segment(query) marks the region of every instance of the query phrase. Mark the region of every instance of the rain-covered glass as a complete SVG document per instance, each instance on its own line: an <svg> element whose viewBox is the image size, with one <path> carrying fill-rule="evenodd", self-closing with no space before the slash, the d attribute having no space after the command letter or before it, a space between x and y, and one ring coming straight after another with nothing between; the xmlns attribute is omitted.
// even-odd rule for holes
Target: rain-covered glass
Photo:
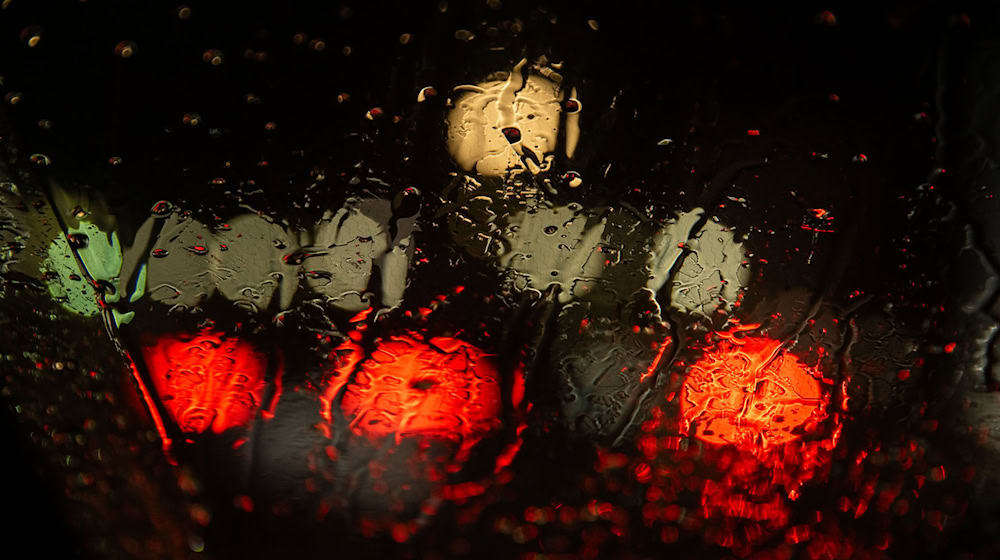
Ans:
<svg viewBox="0 0 1000 560"><path fill-rule="evenodd" d="M4 545L58 558L752 558L757 559L994 558L1000 555L1000 358L997 268L1000 264L1000 127L1000 13L953 2L720 6L702 2L519 2L511 0L283 3L1 0L0 9L0 372L8 514Z"/></svg>

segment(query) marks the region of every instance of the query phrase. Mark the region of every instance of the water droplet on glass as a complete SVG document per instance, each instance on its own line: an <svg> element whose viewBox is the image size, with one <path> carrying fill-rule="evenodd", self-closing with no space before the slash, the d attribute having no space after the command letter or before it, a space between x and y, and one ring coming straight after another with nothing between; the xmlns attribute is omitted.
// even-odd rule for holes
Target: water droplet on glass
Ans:
<svg viewBox="0 0 1000 560"><path fill-rule="evenodd" d="M161 217L165 217L171 214L173 210L173 206L170 202L165 200L162 200L157 202L152 206L150 211L154 216Z"/></svg>
<svg viewBox="0 0 1000 560"><path fill-rule="evenodd" d="M160 248L156 248L151 251L151 255L156 258L162 258L168 256L169 252L167 249Z"/></svg>
<svg viewBox="0 0 1000 560"><path fill-rule="evenodd" d="M598 31L599 29L599 23L594 19L588 19L587 23L590 29L594 31Z"/></svg>
<svg viewBox="0 0 1000 560"><path fill-rule="evenodd" d="M317 38L312 40L311 40L309 44L310 48L317 52L325 50L326 46L325 40L321 38Z"/></svg>
<svg viewBox="0 0 1000 560"><path fill-rule="evenodd" d="M424 102L429 98L437 96L437 90L433 87L428 86L423 88L418 92L417 101L420 102Z"/></svg>
<svg viewBox="0 0 1000 560"><path fill-rule="evenodd" d="M75 206L71 213L75 218L80 219L85 218L90 213L84 209L80 206Z"/></svg>
<svg viewBox="0 0 1000 560"><path fill-rule="evenodd" d="M221 65L224 61L224 56L221 50L215 49L209 49L203 52L202 59L203 61L213 66L217 66Z"/></svg>
<svg viewBox="0 0 1000 560"><path fill-rule="evenodd" d="M274 121L270 121L266 123L265 122L264 129L268 131L275 131L278 127L277 123L273 122Z"/></svg>
<svg viewBox="0 0 1000 560"><path fill-rule="evenodd" d="M11 105L15 105L20 102L23 98L23 94L20 92L8 92L4 97L5 102Z"/></svg>
<svg viewBox="0 0 1000 560"><path fill-rule="evenodd" d="M121 58L127 59L133 56L136 52L136 46L135 42L128 40L124 40L117 44L114 50L115 54Z"/></svg>
<svg viewBox="0 0 1000 560"><path fill-rule="evenodd" d="M197 113L186 113L182 118L183 124L191 126L197 126L201 121L201 116Z"/></svg>
<svg viewBox="0 0 1000 560"><path fill-rule="evenodd" d="M399 41L401 45L405 45L409 43L412 39L412 35L409 33L404 33L399 36Z"/></svg>
<svg viewBox="0 0 1000 560"><path fill-rule="evenodd" d="M108 158L108 163L113 166L118 166L122 164L123 160L120 156L112 156Z"/></svg>
<svg viewBox="0 0 1000 560"><path fill-rule="evenodd" d="M564 111L567 113L577 113L582 110L582 103L578 100L574 98L569 98L564 104Z"/></svg>
<svg viewBox="0 0 1000 560"><path fill-rule="evenodd" d="M261 99L257 95L253 93L248 93L245 97L246 103L255 105L261 103Z"/></svg>
<svg viewBox="0 0 1000 560"><path fill-rule="evenodd" d="M338 94L337 97L337 101L338 103L342 103L346 102L350 100L350 94L341 92L343 93Z"/></svg>
<svg viewBox="0 0 1000 560"><path fill-rule="evenodd" d="M824 10L816 15L815 19L816 23L829 26L834 26L837 22L837 17L833 12L828 10Z"/></svg>
<svg viewBox="0 0 1000 560"><path fill-rule="evenodd" d="M413 187L406 187L396 195L393 201L393 206L395 214L401 216L411 216L416 214L420 210L421 195L420 191Z"/></svg>
<svg viewBox="0 0 1000 560"><path fill-rule="evenodd" d="M555 234L558 229L556 226L547 226L543 229L544 233L550 235Z"/></svg>
<svg viewBox="0 0 1000 560"><path fill-rule="evenodd" d="M52 121L48 119L42 119L37 122L39 129L40 128L44 130L50 130L52 127Z"/></svg>
<svg viewBox="0 0 1000 560"><path fill-rule="evenodd" d="M21 40L25 42L28 47L32 48L38 46L44 34L42 27L32 25L25 28L21 31L20 36Z"/></svg>
<svg viewBox="0 0 1000 560"><path fill-rule="evenodd" d="M502 129L502 132L510 144L515 144L521 141L521 134L520 130L516 127L507 127Z"/></svg>
<svg viewBox="0 0 1000 560"><path fill-rule="evenodd" d="M197 245L185 248L190 252L197 255L204 255L208 253L207 247L200 245Z"/></svg>
<svg viewBox="0 0 1000 560"><path fill-rule="evenodd" d="M284 249L288 246L286 244L283 240L275 239L272 242L273 246L278 249Z"/></svg>
<svg viewBox="0 0 1000 560"><path fill-rule="evenodd" d="M583 181L581 176L578 172L574 171L568 171L563 175L562 179L569 187L574 188L581 186Z"/></svg>
<svg viewBox="0 0 1000 560"><path fill-rule="evenodd" d="M454 34L455 39L460 41L467 42L471 41L475 38L475 34L469 30L463 29L458 29Z"/></svg>
<svg viewBox="0 0 1000 560"><path fill-rule="evenodd" d="M855 163L867 163L869 159L867 155L862 153L856 155L852 157L852 162Z"/></svg>
<svg viewBox="0 0 1000 560"><path fill-rule="evenodd" d="M88 247L89 243L89 238L86 234L82 233L75 233L67 235L67 237L69 244L72 249L84 249Z"/></svg>
<svg viewBox="0 0 1000 560"><path fill-rule="evenodd" d="M30 160L32 164L41 167L45 167L50 165L52 161L50 157L44 154L39 153L35 153L30 156Z"/></svg>
<svg viewBox="0 0 1000 560"><path fill-rule="evenodd" d="M191 17L192 13L191 8L185 5L182 5L177 7L177 15L178 19L185 20Z"/></svg>
<svg viewBox="0 0 1000 560"><path fill-rule="evenodd" d="M366 112L366 118L369 120L373 120L376 118L380 117L384 114L383 110L379 107L375 107Z"/></svg>

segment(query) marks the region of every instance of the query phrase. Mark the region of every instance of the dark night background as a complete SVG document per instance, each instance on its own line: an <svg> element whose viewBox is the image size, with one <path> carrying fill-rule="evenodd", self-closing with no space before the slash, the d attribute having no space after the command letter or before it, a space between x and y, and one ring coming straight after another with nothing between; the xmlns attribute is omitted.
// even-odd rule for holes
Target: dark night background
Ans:
<svg viewBox="0 0 1000 560"><path fill-rule="evenodd" d="M416 91L431 84L443 93L455 85L474 82L524 56L564 60L568 84L577 85L588 116L574 170L595 180L573 195L587 203L625 202L663 215L709 196L700 190L730 161L764 157L778 165L755 186L740 187L749 200L775 201L792 187L799 199L777 203L755 223L734 223L749 232L799 220L801 209L828 205L858 233L831 240L827 260L805 274L789 266L766 281L826 290L841 298L858 289L895 302L905 317L926 317L928 323L914 329L927 356L924 374L904 390L873 399L862 418L872 423L907 417L924 400L947 427L932 437L935 452L959 465L976 464L979 476L961 526L936 541L899 537L890 557L992 558L999 553L995 446L973 447L968 417L955 411L997 388L990 329L997 325L992 267L1000 262L1000 222L992 195L1000 186L996 173L1000 88L997 9L962 2L797 2L792 8L770 9L750 2L731 7L709 2L519 2L451 1L443 12L437 2L292 3L188 2L190 18L178 18L179 4L168 2L57 2L9 0L0 12L0 138L8 155L45 153L53 164L30 172L37 182L54 181L104 204L127 240L159 199L187 202L205 214L235 214L241 204L303 224L317 218L317 208L337 207L350 190L350 170L358 161L388 183L380 197L414 184L426 194L440 190L452 168L443 146L442 98L417 106ZM63 475L29 437L4 395L2 445L10 473L4 479L4 541L43 557L81 554L74 522L65 520ZM73 319L49 330L40 315L4 317L6 354L28 344L74 356L107 352L95 362L114 372L116 357L96 323ZM529 465L533 452L543 464L545 453L528 446L522 477L558 476L558 467ZM134 465L157 465L156 444L147 442ZM607 552L614 557L656 557L654 549ZM414 282L418 291L455 280L431 276ZM321 189L311 188L317 168L333 170ZM133 41L134 55L123 59L114 49L123 41ZM780 254L797 242L789 239L759 251ZM149 468L150 480L170 480L162 465ZM656 143L668 136L683 146L672 153ZM517 19L524 24L520 34L496 23ZM222 51L221 65L205 61L209 49ZM364 113L378 106L387 116L370 122ZM458 29L472 30L476 41L455 40ZM940 347L959 340L959 353L944 355ZM4 314L40 308L10 303ZM427 244L445 244L439 233L426 232ZM585 450L567 468L590 461ZM875 426L861 426L848 437L860 437ZM818 161L813 152L830 152L832 161ZM14 299L15 281L3 295ZM459 273L476 274L472 263ZM515 553L500 547L489 554Z"/></svg>

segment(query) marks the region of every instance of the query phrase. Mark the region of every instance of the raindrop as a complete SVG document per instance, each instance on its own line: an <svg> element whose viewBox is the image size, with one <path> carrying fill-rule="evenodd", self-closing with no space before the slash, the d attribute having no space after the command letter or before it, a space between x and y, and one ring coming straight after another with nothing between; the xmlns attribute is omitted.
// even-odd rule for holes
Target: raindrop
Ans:
<svg viewBox="0 0 1000 560"><path fill-rule="evenodd" d="M406 187L397 194L393 201L393 206L395 214L401 216L411 216L416 214L420 210L421 194L417 188L411 187Z"/></svg>
<svg viewBox="0 0 1000 560"><path fill-rule="evenodd" d="M418 94L417 99L418 103L426 101L429 98L437 96L437 92L435 88L430 86L428 86L421 89Z"/></svg>
<svg viewBox="0 0 1000 560"><path fill-rule="evenodd" d="M1 248L0 249L0 262L12 259L14 256L25 248L25 243L18 241L11 241Z"/></svg>
<svg viewBox="0 0 1000 560"><path fill-rule="evenodd" d="M384 114L383 110L379 107L375 107L366 112L366 118L369 120L373 120L376 118L380 117Z"/></svg>
<svg viewBox="0 0 1000 560"><path fill-rule="evenodd" d="M816 23L829 26L834 26L837 22L837 17L832 11L826 10L817 14L815 18Z"/></svg>
<svg viewBox="0 0 1000 560"><path fill-rule="evenodd" d="M455 39L460 41L467 42L471 41L475 38L475 34L469 30L463 29L458 29L454 34Z"/></svg>
<svg viewBox="0 0 1000 560"><path fill-rule="evenodd" d="M200 536L193 535L188 538L188 546L191 551L198 553L205 551L205 544L204 540Z"/></svg>
<svg viewBox="0 0 1000 560"><path fill-rule="evenodd" d="M515 144L521 141L521 134L520 130L516 127L507 127L502 129L502 132L510 144Z"/></svg>
<svg viewBox="0 0 1000 560"><path fill-rule="evenodd" d="M599 27L599 23L594 19L589 19L587 22L588 26L594 31L598 31Z"/></svg>
<svg viewBox="0 0 1000 560"><path fill-rule="evenodd" d="M70 248L79 250L82 249L86 249L89 245L89 238L86 234L82 233L74 233L66 236L69 242Z"/></svg>
<svg viewBox="0 0 1000 560"><path fill-rule="evenodd" d="M581 176L578 172L574 171L568 171L563 175L562 179L569 187L574 188L581 186L583 181Z"/></svg>
<svg viewBox="0 0 1000 560"><path fill-rule="evenodd" d="M191 126L197 126L201 121L201 116L197 113L186 113L182 118L183 124Z"/></svg>
<svg viewBox="0 0 1000 560"><path fill-rule="evenodd" d="M317 38L310 41L309 46L314 50L318 52L325 50L326 46L326 41L320 38Z"/></svg>
<svg viewBox="0 0 1000 560"><path fill-rule="evenodd" d="M284 249L288 246L286 244L283 240L275 239L272 242L273 246L278 249Z"/></svg>
<svg viewBox="0 0 1000 560"><path fill-rule="evenodd" d="M306 271L302 274L307 278L312 279L328 280L332 280L332 273L325 271L313 270L311 271Z"/></svg>
<svg viewBox="0 0 1000 560"><path fill-rule="evenodd" d="M39 129L40 128L44 130L50 130L52 127L52 121L48 119L42 119L37 122Z"/></svg>
<svg viewBox="0 0 1000 560"><path fill-rule="evenodd" d="M245 97L246 102L253 105L260 104L261 100L256 94L252 93L248 93Z"/></svg>
<svg viewBox="0 0 1000 560"><path fill-rule="evenodd" d="M273 122L274 121L270 121L266 123L265 122L264 129L268 131L275 131L277 128L277 123Z"/></svg>
<svg viewBox="0 0 1000 560"><path fill-rule="evenodd" d="M30 156L30 161L35 165L41 167L45 167L50 165L52 161L50 157L44 154L39 153L35 153Z"/></svg>
<svg viewBox="0 0 1000 560"><path fill-rule="evenodd" d="M156 258L162 258L168 256L169 252L167 249L160 248L156 248L151 251L151 255Z"/></svg>
<svg viewBox="0 0 1000 560"><path fill-rule="evenodd" d="M399 41L401 45L405 45L409 43L412 39L412 35L409 33L404 33L399 36Z"/></svg>
<svg viewBox="0 0 1000 560"><path fill-rule="evenodd" d="M80 206L75 206L71 212L72 216L75 218L80 219L84 218L89 215L89 212L84 209Z"/></svg>
<svg viewBox="0 0 1000 560"><path fill-rule="evenodd" d="M20 92L9 92L4 96L4 100L11 105L15 105L20 102L23 98L23 94Z"/></svg>
<svg viewBox="0 0 1000 560"><path fill-rule="evenodd" d="M578 100L574 98L569 98L564 104L564 111L567 113L579 113L582 109L582 103Z"/></svg>
<svg viewBox="0 0 1000 560"><path fill-rule="evenodd" d="M305 33L296 33L292 38L292 42L297 45L301 45L305 43L307 36Z"/></svg>
<svg viewBox="0 0 1000 560"><path fill-rule="evenodd" d="M28 47L32 48L38 46L42 39L44 32L41 27L32 25L25 28L21 31L20 36L21 40L25 42Z"/></svg>
<svg viewBox="0 0 1000 560"><path fill-rule="evenodd" d="M115 54L121 58L127 59L133 56L136 52L136 45L134 41L126 40L118 43L114 50Z"/></svg>
<svg viewBox="0 0 1000 560"><path fill-rule="evenodd" d="M336 99L338 103L342 103L346 102L350 100L350 94L342 92L343 93L338 94Z"/></svg>
<svg viewBox="0 0 1000 560"><path fill-rule="evenodd" d="M869 159L867 155L862 153L861 153L852 157L852 162L855 163L867 163Z"/></svg>
<svg viewBox="0 0 1000 560"><path fill-rule="evenodd" d="M207 247L200 245L197 245L185 248L190 252L197 255L204 255L208 253Z"/></svg>
<svg viewBox="0 0 1000 560"><path fill-rule="evenodd" d="M98 292L102 294L114 295L116 292L115 287L109 282L106 280L100 279L96 281L96 287Z"/></svg>
<svg viewBox="0 0 1000 560"><path fill-rule="evenodd" d="M550 235L555 234L558 229L556 226L547 226L543 229L544 233Z"/></svg>
<svg viewBox="0 0 1000 560"><path fill-rule="evenodd" d="M153 215L157 217L165 217L171 214L173 210L173 206L170 202L165 200L162 200L157 202L152 206L150 210Z"/></svg>
<svg viewBox="0 0 1000 560"><path fill-rule="evenodd" d="M217 66L221 65L224 61L224 56L221 50L215 49L209 49L203 52L202 59L203 61L212 65L213 66Z"/></svg>
<svg viewBox="0 0 1000 560"><path fill-rule="evenodd" d="M123 161L123 159L119 156L112 156L108 158L108 163L113 166L120 166Z"/></svg>
<svg viewBox="0 0 1000 560"><path fill-rule="evenodd" d="M192 12L191 8L185 5L182 5L177 7L177 15L178 19L185 20L191 17Z"/></svg>

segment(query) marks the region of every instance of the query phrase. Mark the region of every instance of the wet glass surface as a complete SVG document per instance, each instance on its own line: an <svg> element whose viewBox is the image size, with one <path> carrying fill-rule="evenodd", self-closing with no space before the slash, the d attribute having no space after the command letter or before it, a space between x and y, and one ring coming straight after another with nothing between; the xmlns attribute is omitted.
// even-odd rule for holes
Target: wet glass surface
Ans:
<svg viewBox="0 0 1000 560"><path fill-rule="evenodd" d="M320 8L226 3L27 2L0 1L0 320L5 449L19 471L7 479L19 517L7 540L39 553L90 558L658 558L995 558L998 495L997 265L995 34L1000 13L943 2L884 7L803 5L785 11L651 3L409 2L341 3Z"/></svg>

